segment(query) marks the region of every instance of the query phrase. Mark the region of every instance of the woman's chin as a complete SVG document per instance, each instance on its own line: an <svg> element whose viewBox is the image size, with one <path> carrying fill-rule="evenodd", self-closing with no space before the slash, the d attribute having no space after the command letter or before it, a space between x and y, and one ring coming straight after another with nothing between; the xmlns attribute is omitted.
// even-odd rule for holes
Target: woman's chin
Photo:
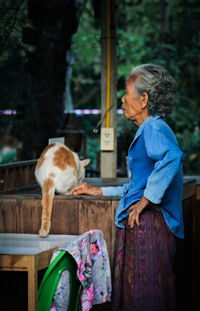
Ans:
<svg viewBox="0 0 200 311"><path fill-rule="evenodd" d="M129 115L126 110L123 110L123 113L126 118L129 119L130 116Z"/></svg>

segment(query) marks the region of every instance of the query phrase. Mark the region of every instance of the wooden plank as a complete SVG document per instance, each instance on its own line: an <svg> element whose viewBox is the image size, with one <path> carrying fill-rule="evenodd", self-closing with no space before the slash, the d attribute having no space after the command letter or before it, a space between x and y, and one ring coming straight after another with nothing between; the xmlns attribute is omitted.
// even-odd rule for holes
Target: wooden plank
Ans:
<svg viewBox="0 0 200 311"><path fill-rule="evenodd" d="M183 188L183 200L184 200L191 197L192 196L196 193L196 182L197 181L194 180L190 181L186 183L184 183Z"/></svg>
<svg viewBox="0 0 200 311"><path fill-rule="evenodd" d="M9 271L16 270L23 271L27 271L28 269L28 260L27 256L21 255L6 255L0 254L0 270Z"/></svg>
<svg viewBox="0 0 200 311"><path fill-rule="evenodd" d="M111 201L105 201L85 200L83 201L79 201L79 234L83 234L85 232L93 229L97 229L102 231L104 235L104 237L106 241L109 254L110 257L111 255L111 248L112 228L112 224L111 215L112 217Z"/></svg>
<svg viewBox="0 0 200 311"><path fill-rule="evenodd" d="M40 228L41 210L41 201L39 200L35 200L31 198L23 198L25 199L21 199L17 200L17 233L29 233L36 234L38 233Z"/></svg>
<svg viewBox="0 0 200 311"><path fill-rule="evenodd" d="M199 200L200 200L200 187L199 183L196 187L196 199Z"/></svg>
<svg viewBox="0 0 200 311"><path fill-rule="evenodd" d="M24 180L24 185L28 185L28 166L24 166L23 168Z"/></svg>
<svg viewBox="0 0 200 311"><path fill-rule="evenodd" d="M50 233L53 234L75 234L75 235L79 234L79 200L68 200L65 196L63 199L55 198L53 203L52 218L51 228Z"/></svg>
<svg viewBox="0 0 200 311"><path fill-rule="evenodd" d="M111 243L110 258L111 270L113 270L114 260L114 254L115 242L116 228L117 228L115 224L115 216L116 212L119 202L120 201L112 201L112 226Z"/></svg>
<svg viewBox="0 0 200 311"><path fill-rule="evenodd" d="M79 205L78 200L72 200L68 201L65 197L62 200L58 199L54 199L53 206L51 221L51 227L50 234L79 234L79 216ZM41 200L41 195L36 199L23 197L23 196L18 197L15 204L16 208L16 216L15 214L16 223L15 232L12 227L10 230L5 232L29 233L33 233L37 234L39 231L41 223L41 215L42 211ZM4 224L4 219L1 219L2 213L0 213L0 223ZM2 200L6 203L7 200ZM4 232L3 227L1 232ZM6 224L9 219L6 220Z"/></svg>
<svg viewBox="0 0 200 311"><path fill-rule="evenodd" d="M35 178L34 175L35 166L37 162L36 160L33 160L29 161L22 161L6 164L0 165L0 180L4 180L4 183L0 185L2 191L3 190L10 190L21 187L27 185L31 185L36 184Z"/></svg>
<svg viewBox="0 0 200 311"><path fill-rule="evenodd" d="M50 249L46 250L46 251L41 253L36 256L36 267L37 271L41 270L48 267L50 262L50 260L52 256L53 251L59 246L57 245Z"/></svg>
<svg viewBox="0 0 200 311"><path fill-rule="evenodd" d="M19 166L18 171L18 175L19 185L23 185L24 184L23 181L24 177L23 172L23 167L21 166Z"/></svg>
<svg viewBox="0 0 200 311"><path fill-rule="evenodd" d="M30 174L29 177L29 184L33 185L36 184L37 184L35 177L34 171L35 173L35 166L37 165L33 165L28 168L30 168L29 173Z"/></svg>
<svg viewBox="0 0 200 311"><path fill-rule="evenodd" d="M7 190L8 189L9 175L9 169L7 169L9 168L5 169L4 178L5 183L4 184L4 188L2 188Z"/></svg>
<svg viewBox="0 0 200 311"><path fill-rule="evenodd" d="M6 168L7 170L7 168L11 168L27 166L31 166L36 165L37 161L38 160L27 160L25 161L17 161L12 163L2 164L0 166L0 171Z"/></svg>
<svg viewBox="0 0 200 311"><path fill-rule="evenodd" d="M15 169L8 169L8 177L9 175L7 182L7 188L9 189L13 189L15 186L15 182L14 184L15 178Z"/></svg>
<svg viewBox="0 0 200 311"><path fill-rule="evenodd" d="M36 263L36 256L32 255L26 257L28 257L28 311L37 311L37 289L38 279Z"/></svg>
<svg viewBox="0 0 200 311"><path fill-rule="evenodd" d="M0 232L11 233L16 233L17 231L17 224L16 205L16 200L14 199L9 199L5 200L0 200Z"/></svg>

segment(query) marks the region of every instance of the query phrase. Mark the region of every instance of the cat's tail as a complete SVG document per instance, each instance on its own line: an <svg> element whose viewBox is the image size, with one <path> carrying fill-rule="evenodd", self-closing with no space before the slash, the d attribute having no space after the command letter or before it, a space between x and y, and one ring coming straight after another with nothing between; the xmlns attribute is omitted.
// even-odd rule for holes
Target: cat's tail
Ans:
<svg viewBox="0 0 200 311"><path fill-rule="evenodd" d="M55 192L55 186L54 181L50 178L49 178L44 181L42 189L42 212L41 227L39 233L42 237L46 237L49 233L51 225L51 219L53 200Z"/></svg>

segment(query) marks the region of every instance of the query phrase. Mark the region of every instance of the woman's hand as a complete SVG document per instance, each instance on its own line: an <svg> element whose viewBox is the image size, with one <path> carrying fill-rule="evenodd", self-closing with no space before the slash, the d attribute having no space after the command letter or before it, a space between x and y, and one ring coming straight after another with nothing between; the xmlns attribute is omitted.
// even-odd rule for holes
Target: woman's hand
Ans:
<svg viewBox="0 0 200 311"><path fill-rule="evenodd" d="M139 226L139 218L140 214L143 210L149 203L149 200L147 199L143 196L142 199L135 204L131 205L128 209L127 212L131 211L128 217L128 223L131 229L132 228L133 228L135 224L138 226Z"/></svg>
<svg viewBox="0 0 200 311"><path fill-rule="evenodd" d="M84 194L100 196L102 195L102 191L101 188L94 187L89 185L85 183L83 183L79 185L74 187L74 189L73 187L69 193L69 195L79 195Z"/></svg>

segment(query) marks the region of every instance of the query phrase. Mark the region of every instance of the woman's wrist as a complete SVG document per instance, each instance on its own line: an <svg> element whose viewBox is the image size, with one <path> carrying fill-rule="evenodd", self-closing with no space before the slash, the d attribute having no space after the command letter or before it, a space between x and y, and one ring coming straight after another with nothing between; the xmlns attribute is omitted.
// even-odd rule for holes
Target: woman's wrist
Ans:
<svg viewBox="0 0 200 311"><path fill-rule="evenodd" d="M102 190L101 188L93 187L92 188L94 189L91 189L91 195L102 196L103 195Z"/></svg>
<svg viewBox="0 0 200 311"><path fill-rule="evenodd" d="M140 212L146 208L148 206L150 201L145 197L144 198L144 195L138 203L139 212Z"/></svg>
<svg viewBox="0 0 200 311"><path fill-rule="evenodd" d="M148 206L150 202L145 196L143 196L140 201L142 206L144 207L144 208Z"/></svg>

